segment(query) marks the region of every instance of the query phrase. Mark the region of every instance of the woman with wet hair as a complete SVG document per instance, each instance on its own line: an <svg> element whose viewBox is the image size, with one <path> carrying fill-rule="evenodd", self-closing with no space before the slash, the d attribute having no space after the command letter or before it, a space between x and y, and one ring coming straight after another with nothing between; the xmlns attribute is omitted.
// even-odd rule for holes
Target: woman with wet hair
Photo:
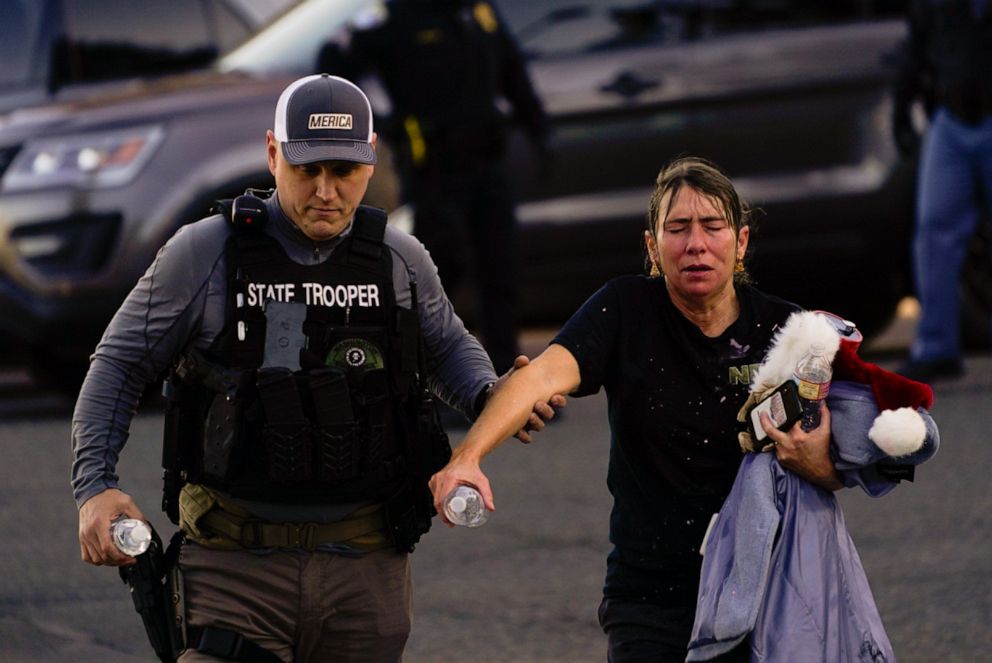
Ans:
<svg viewBox="0 0 992 663"><path fill-rule="evenodd" d="M660 170L650 202L644 237L649 275L617 277L606 284L576 312L541 355L513 375L493 396L448 465L430 481L439 513L444 497L460 483L478 487L488 508L494 508L491 486L479 467L482 458L521 427L534 402L562 392L582 397L606 389L611 433L608 485L614 500L610 521L611 544L599 620L608 637L609 661L685 661L692 627L701 565L700 547L711 516L719 510L734 481L742 456L737 437L737 412L747 399L751 373L761 362L777 328L799 307L751 287L744 265L751 233L749 211L726 174L711 162L692 157L678 159ZM828 455L829 413L824 410L821 426L805 434L798 426L786 433L772 430L780 464L827 490L842 487ZM744 644L729 655L731 661L749 655Z"/></svg>

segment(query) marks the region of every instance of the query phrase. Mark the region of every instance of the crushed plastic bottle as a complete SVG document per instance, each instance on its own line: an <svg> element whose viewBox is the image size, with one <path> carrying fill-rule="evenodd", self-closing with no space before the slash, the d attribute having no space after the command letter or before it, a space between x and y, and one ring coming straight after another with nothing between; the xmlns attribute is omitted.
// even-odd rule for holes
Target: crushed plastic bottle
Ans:
<svg viewBox="0 0 992 663"><path fill-rule="evenodd" d="M117 548L125 554L134 557L143 553L148 549L152 540L151 528L143 521L131 518L120 518L112 522L110 530L112 539Z"/></svg>
<svg viewBox="0 0 992 663"><path fill-rule="evenodd" d="M455 525L470 527L478 527L484 524L488 518L488 510L485 508L481 494L472 486L460 485L446 497L443 507L446 518Z"/></svg>

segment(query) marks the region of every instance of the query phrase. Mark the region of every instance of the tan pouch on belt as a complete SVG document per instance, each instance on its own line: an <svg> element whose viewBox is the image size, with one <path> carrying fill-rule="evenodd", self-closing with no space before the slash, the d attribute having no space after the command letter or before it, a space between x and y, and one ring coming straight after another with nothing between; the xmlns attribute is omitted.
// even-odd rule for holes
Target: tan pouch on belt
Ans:
<svg viewBox="0 0 992 663"><path fill-rule="evenodd" d="M179 502L180 528L186 533L188 538L206 547L217 549L237 549L241 547L240 542L228 537L206 529L201 526L201 522L204 516L216 508L220 508L219 498L211 491L201 485L193 484L185 484L180 493ZM232 508L239 510L233 505L225 504L225 510ZM248 514L244 512L244 518L247 519Z"/></svg>

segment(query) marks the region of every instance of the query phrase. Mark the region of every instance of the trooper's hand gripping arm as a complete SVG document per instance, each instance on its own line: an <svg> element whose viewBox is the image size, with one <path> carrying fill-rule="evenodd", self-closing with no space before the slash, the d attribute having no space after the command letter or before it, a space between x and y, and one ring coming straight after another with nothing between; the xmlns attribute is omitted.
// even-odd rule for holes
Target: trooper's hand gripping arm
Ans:
<svg viewBox="0 0 992 663"><path fill-rule="evenodd" d="M555 394L546 400L539 400L534 403L532 410L523 426L512 435L523 443L528 444L533 441L531 432L539 432L543 430L546 424L553 419L558 409L565 407L567 401L563 394ZM525 355L519 355L515 360L514 365L495 382L487 398L487 402L494 392L499 389L505 384L512 374L530 364L530 359Z"/></svg>

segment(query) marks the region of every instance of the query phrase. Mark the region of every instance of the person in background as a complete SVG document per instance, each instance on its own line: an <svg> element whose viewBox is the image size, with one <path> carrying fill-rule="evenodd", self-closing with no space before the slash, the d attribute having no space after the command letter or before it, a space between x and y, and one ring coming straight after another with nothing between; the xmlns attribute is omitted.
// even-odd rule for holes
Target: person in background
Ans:
<svg viewBox="0 0 992 663"><path fill-rule="evenodd" d="M895 142L904 155L916 153L920 140L912 124L911 109L915 100L922 97L932 112L919 163L913 260L917 294L923 310L908 359L897 371L905 376L923 382L960 376L963 372L959 326L959 282L968 244L984 212L986 223L992 214L992 0L910 0L909 5L909 35L903 47L900 70L895 83L893 127Z"/></svg>
<svg viewBox="0 0 992 663"><path fill-rule="evenodd" d="M491 485L479 466L482 459L526 419L530 404L560 392L580 397L606 390L611 434L607 483L614 500L610 520L610 551L599 621L607 635L610 663L685 661L693 623L701 566L700 547L708 524L729 493L742 459L738 438L737 413L748 397L751 373L761 362L777 329L799 307L749 286L744 264L750 240L749 212L726 175L710 162L690 157L674 161L660 171L650 203L644 239L650 263L650 276L623 276L609 281L574 314L539 358L509 377L504 387L494 395L446 467L430 480L436 506L460 483L478 487L488 509L495 509ZM828 455L830 413L823 405L821 425L807 433L798 425L783 433L766 424L780 464L823 489L836 491L842 484ZM728 655L730 660L747 659L746 642Z"/></svg>
<svg viewBox="0 0 992 663"><path fill-rule="evenodd" d="M482 341L498 373L509 369L519 352L517 336L517 237L514 201L505 162L510 124L523 126L543 164L547 157L548 120L530 81L521 52L492 2L477 0L391 0L377 22L353 33L347 46L329 44L319 57L320 70L339 71L356 81L366 72L377 73L390 97L398 161L403 180L403 196L414 205L414 233L429 250L447 290L460 287L472 269L478 289ZM508 101L513 111L509 117L501 107L502 100Z"/></svg>

